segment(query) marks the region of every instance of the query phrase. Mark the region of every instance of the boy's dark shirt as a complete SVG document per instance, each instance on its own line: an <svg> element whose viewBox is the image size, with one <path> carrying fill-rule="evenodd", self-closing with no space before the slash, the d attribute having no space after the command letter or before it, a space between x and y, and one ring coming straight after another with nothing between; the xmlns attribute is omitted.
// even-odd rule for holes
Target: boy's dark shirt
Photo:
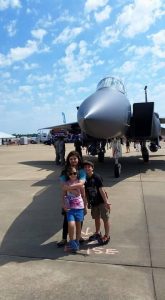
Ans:
<svg viewBox="0 0 165 300"><path fill-rule="evenodd" d="M103 181L100 175L93 173L91 177L87 176L85 184L85 190L87 198L88 204L93 207L99 205L100 203L104 203L104 201L100 193L99 188L102 187L103 187Z"/></svg>

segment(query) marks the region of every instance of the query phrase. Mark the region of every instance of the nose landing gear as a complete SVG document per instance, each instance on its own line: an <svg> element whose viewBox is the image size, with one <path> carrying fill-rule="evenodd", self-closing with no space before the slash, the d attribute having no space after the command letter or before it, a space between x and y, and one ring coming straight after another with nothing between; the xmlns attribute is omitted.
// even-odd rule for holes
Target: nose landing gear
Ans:
<svg viewBox="0 0 165 300"><path fill-rule="evenodd" d="M149 160L149 154L148 150L146 146L146 143L142 143L141 147L142 157L144 162L148 162Z"/></svg>

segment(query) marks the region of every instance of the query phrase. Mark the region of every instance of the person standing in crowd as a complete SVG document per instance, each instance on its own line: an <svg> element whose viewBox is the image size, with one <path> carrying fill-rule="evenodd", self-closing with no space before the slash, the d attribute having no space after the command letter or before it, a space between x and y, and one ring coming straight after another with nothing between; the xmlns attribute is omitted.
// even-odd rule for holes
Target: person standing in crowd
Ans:
<svg viewBox="0 0 165 300"><path fill-rule="evenodd" d="M79 134L78 137L77 135L74 143L75 151L77 151L80 155L82 158L82 144Z"/></svg>
<svg viewBox="0 0 165 300"><path fill-rule="evenodd" d="M61 166L64 166L65 164L65 143L64 138L62 135L59 139L59 157Z"/></svg>
<svg viewBox="0 0 165 300"><path fill-rule="evenodd" d="M140 150L140 143L137 141L134 142L134 147L138 153Z"/></svg>
<svg viewBox="0 0 165 300"><path fill-rule="evenodd" d="M69 243L69 248L72 252L76 252L79 248L79 241L81 237L81 223L82 223L84 219L84 215L87 211L84 186L81 185L79 188L75 188L75 185L80 182L79 181L77 176L78 174L77 168L73 167L69 167L67 171L67 175L69 179L67 180L65 184L69 186L74 186L74 188L70 191L63 191L62 204L63 209L66 211L67 219L68 223ZM76 239L74 239L74 230L76 226Z"/></svg>
<svg viewBox="0 0 165 300"><path fill-rule="evenodd" d="M110 225L109 221L110 211L110 204L108 203L108 199L107 194L104 190L103 185L103 181L100 175L95 173L94 170L94 164L90 161L84 161L84 166L87 176L85 184L85 190L88 204L88 208L91 208L91 213L92 217L95 221L95 233L91 236L89 238L90 241L97 240L100 245L104 245L108 243L110 240ZM103 220L104 226L105 234L106 235L102 236L100 231L101 225L101 218Z"/></svg>
<svg viewBox="0 0 165 300"><path fill-rule="evenodd" d="M126 140L126 153L129 153L130 151L130 141L128 140Z"/></svg>
<svg viewBox="0 0 165 300"><path fill-rule="evenodd" d="M62 170L61 174L60 179L62 186L63 191L68 192L78 188L80 188L85 184L86 176L85 169L84 171L82 159L79 154L79 153L75 151L71 151L68 155L66 159L66 162L64 170ZM63 208L62 213L63 217L64 215L63 225L62 236L62 240L59 242L57 244L58 247L62 247L67 243L68 227L68 223L66 213L66 212ZM68 186L66 183L67 179L68 181L67 171L69 167L73 167L76 168L77 172L77 174L78 182L71 186ZM80 242L84 241L82 240L84 239L80 238Z"/></svg>
<svg viewBox="0 0 165 300"><path fill-rule="evenodd" d="M60 141L58 137L57 139L55 139L53 144L55 151L55 157L56 165L59 165L60 164L60 160L59 145Z"/></svg>

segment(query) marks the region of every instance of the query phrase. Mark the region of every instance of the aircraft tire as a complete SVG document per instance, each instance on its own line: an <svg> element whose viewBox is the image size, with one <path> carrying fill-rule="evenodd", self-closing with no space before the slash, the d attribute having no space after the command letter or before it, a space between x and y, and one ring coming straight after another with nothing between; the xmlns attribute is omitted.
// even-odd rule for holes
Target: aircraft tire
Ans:
<svg viewBox="0 0 165 300"><path fill-rule="evenodd" d="M119 178L121 173L121 164L115 164L114 167L114 172L115 178Z"/></svg>
<svg viewBox="0 0 165 300"><path fill-rule="evenodd" d="M142 151L142 157L144 162L148 162L149 160L149 153L147 149L145 147Z"/></svg>
<svg viewBox="0 0 165 300"><path fill-rule="evenodd" d="M149 155L148 154L146 155L147 154L143 155L143 160L144 162L148 162L149 160Z"/></svg>

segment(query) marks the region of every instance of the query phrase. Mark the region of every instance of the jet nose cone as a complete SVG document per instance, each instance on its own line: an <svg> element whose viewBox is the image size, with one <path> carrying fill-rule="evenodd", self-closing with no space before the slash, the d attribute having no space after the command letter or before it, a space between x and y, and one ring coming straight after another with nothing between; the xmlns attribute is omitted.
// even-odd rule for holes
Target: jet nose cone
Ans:
<svg viewBox="0 0 165 300"><path fill-rule="evenodd" d="M106 124L105 123L107 119L106 112L106 107L105 103L106 97L103 97L103 93L101 98L99 97L98 96L98 92L95 93L85 100L79 108L78 113L78 121L80 126L82 130L83 131L90 135L94 137L105 138L107 138L106 134L105 129Z"/></svg>
<svg viewBox="0 0 165 300"><path fill-rule="evenodd" d="M78 114L77 116L79 124L83 132L91 136L98 138L104 139L111 138L121 135L124 128L123 124L127 122L128 108L126 97L122 94L115 91L112 91L108 89L105 89L97 91L85 100L80 106L78 110Z"/></svg>

